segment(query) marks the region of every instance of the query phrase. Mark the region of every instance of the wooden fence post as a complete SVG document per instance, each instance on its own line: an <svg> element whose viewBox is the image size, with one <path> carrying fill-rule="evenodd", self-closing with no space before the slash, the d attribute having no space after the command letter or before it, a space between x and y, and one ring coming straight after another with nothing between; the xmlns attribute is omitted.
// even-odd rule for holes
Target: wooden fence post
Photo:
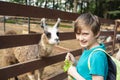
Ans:
<svg viewBox="0 0 120 80"><path fill-rule="evenodd" d="M115 20L114 32L113 41L113 47L112 54L114 54L115 50L115 45L117 32L117 27L119 27L120 23L118 20Z"/></svg>

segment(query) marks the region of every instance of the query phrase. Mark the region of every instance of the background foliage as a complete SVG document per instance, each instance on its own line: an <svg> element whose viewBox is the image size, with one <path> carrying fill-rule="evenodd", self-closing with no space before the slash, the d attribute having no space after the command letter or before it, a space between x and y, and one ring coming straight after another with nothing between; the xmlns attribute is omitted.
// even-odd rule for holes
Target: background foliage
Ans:
<svg viewBox="0 0 120 80"><path fill-rule="evenodd" d="M82 14L80 13L90 12L95 14L99 16L100 17L112 19L116 19L120 18L120 0L4 0L6 1L14 3L17 3L25 5L29 5L39 7L46 8L55 9L63 11L78 13L79 13Z"/></svg>

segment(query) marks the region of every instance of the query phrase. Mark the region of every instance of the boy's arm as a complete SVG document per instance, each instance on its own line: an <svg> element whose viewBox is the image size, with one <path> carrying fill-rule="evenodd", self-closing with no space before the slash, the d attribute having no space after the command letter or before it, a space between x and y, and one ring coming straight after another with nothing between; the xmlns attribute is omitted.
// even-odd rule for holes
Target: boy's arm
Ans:
<svg viewBox="0 0 120 80"><path fill-rule="evenodd" d="M68 70L68 74L75 78L77 80L85 80L77 71L75 66L71 66Z"/></svg>
<svg viewBox="0 0 120 80"><path fill-rule="evenodd" d="M103 76L93 75L92 76L92 80L104 80Z"/></svg>

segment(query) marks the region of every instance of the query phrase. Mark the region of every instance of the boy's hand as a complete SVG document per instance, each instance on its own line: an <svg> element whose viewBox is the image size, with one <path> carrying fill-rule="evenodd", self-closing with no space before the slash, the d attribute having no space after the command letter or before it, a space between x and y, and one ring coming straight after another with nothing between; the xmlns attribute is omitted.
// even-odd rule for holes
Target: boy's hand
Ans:
<svg viewBox="0 0 120 80"><path fill-rule="evenodd" d="M71 64L75 64L76 62L75 58L71 53L67 53L66 57L64 58L67 60L71 62L73 63Z"/></svg>
<svg viewBox="0 0 120 80"><path fill-rule="evenodd" d="M66 53L68 54L66 55L63 68L64 72L68 71L69 67L75 64L76 61L74 56L70 53Z"/></svg>

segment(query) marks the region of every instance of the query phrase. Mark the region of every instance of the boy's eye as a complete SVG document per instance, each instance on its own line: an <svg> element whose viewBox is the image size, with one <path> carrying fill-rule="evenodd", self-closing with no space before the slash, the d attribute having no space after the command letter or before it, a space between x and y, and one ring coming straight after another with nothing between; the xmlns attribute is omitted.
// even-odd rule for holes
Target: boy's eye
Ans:
<svg viewBox="0 0 120 80"><path fill-rule="evenodd" d="M83 35L88 35L90 33L83 33Z"/></svg>
<svg viewBox="0 0 120 80"><path fill-rule="evenodd" d="M77 33L75 34L80 35L82 33Z"/></svg>
<svg viewBox="0 0 120 80"><path fill-rule="evenodd" d="M89 33L76 33L76 35L89 35Z"/></svg>

